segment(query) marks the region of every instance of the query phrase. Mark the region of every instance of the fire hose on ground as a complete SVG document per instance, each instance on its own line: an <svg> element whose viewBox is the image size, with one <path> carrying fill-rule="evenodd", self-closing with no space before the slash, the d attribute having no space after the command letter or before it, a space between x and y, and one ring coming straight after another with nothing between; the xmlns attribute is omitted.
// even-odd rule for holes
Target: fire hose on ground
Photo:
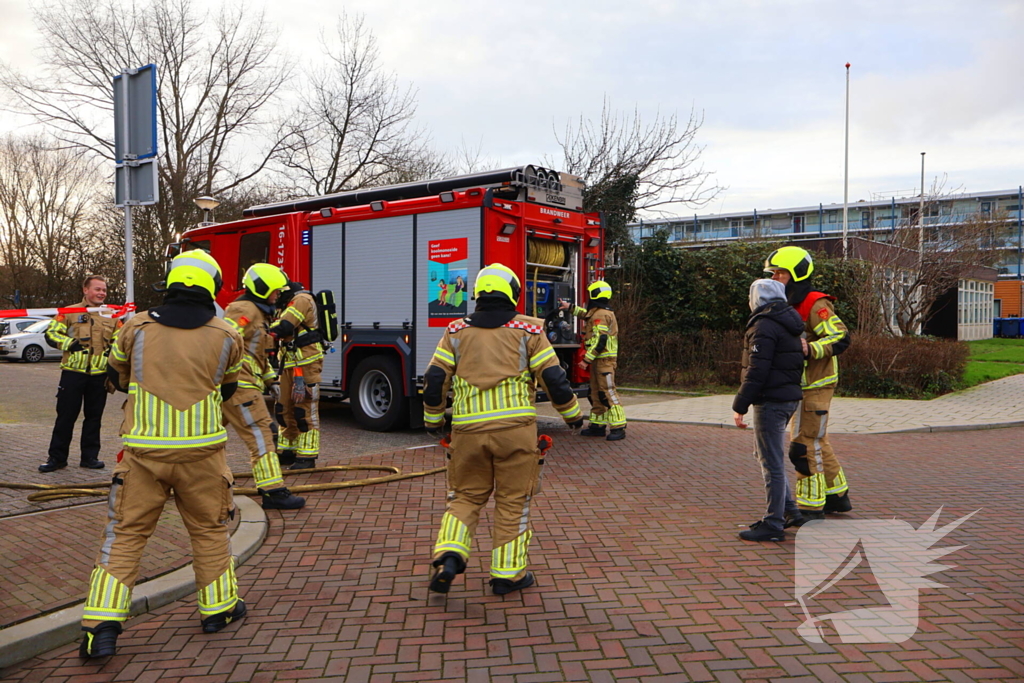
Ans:
<svg viewBox="0 0 1024 683"><path fill-rule="evenodd" d="M383 476L340 482L335 482L294 486L288 489L294 493L335 490L386 483L437 474L446 470L444 466L418 472L402 473L398 467L379 465L341 465L320 467L292 471L288 470L281 472L285 476L341 471L378 471L391 473ZM37 491L28 496L28 501L39 503L78 497L107 497L111 481L66 485L27 484L0 481L0 488ZM258 495L258 489L250 487L236 487L234 493L244 495ZM252 472L231 473L236 479L251 478Z"/></svg>
<svg viewBox="0 0 1024 683"><path fill-rule="evenodd" d="M336 490L387 483L438 474L447 470L446 466L437 467L423 471L404 473L397 467L382 465L339 465L310 468L299 470L285 470L281 473L286 476L343 471L366 471L389 472L387 475L347 481L293 486L288 489L293 493L301 493ZM79 497L106 497L112 481L75 484L71 485L64 484L54 485L0 481L0 488L36 491L27 497L28 502L40 503ZM551 436L541 435L538 442L542 462L552 443ZM236 487L233 492L242 495L259 495L259 490L251 487ZM232 472L234 479L252 478L252 471ZM449 436L440 440L440 445L447 450L450 446Z"/></svg>

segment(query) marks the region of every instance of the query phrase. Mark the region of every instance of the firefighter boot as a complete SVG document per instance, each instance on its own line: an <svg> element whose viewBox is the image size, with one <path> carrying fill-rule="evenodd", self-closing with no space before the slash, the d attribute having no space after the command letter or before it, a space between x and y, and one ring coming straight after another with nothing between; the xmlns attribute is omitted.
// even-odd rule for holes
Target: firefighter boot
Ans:
<svg viewBox="0 0 1024 683"><path fill-rule="evenodd" d="M296 457L296 452L292 449L286 449L278 451L278 459L281 466L288 466L294 464Z"/></svg>
<svg viewBox="0 0 1024 683"><path fill-rule="evenodd" d="M46 462L38 466L38 471L44 473L52 472L66 467L68 463L56 460L50 457Z"/></svg>
<svg viewBox="0 0 1024 683"><path fill-rule="evenodd" d="M80 463L80 467L84 468L93 469L103 469L105 466L104 462L96 458L89 460L82 460Z"/></svg>
<svg viewBox="0 0 1024 683"><path fill-rule="evenodd" d="M606 429L604 425L595 425L592 423L586 428L581 430L579 435L594 437L605 437L606 433Z"/></svg>
<svg viewBox="0 0 1024 683"><path fill-rule="evenodd" d="M625 428L613 428L610 432L606 438L607 441L614 441L621 440L626 438Z"/></svg>
<svg viewBox="0 0 1024 683"><path fill-rule="evenodd" d="M437 569L433 576L429 585L429 590L439 593L448 593L455 576L464 572L465 566L465 562L462 557L455 553L446 553L433 562L433 566Z"/></svg>
<svg viewBox="0 0 1024 683"><path fill-rule="evenodd" d="M82 659L115 656L117 639L122 630L122 623L115 621L105 621L94 627L82 627L84 635L80 645L79 655Z"/></svg>
<svg viewBox="0 0 1024 683"><path fill-rule="evenodd" d="M266 491L260 490L263 509L270 509L293 510L301 509L305 504L305 499L293 494L286 488L279 488Z"/></svg>
<svg viewBox="0 0 1024 683"><path fill-rule="evenodd" d="M830 494L826 495L826 500L822 511L826 513L844 513L852 511L852 504L850 501L848 492L841 494Z"/></svg>
<svg viewBox="0 0 1024 683"><path fill-rule="evenodd" d="M214 633L223 629L232 622L240 619L245 616L247 612L245 603L239 599L232 610L214 614L201 620L202 628L204 633Z"/></svg>
<svg viewBox="0 0 1024 683"><path fill-rule="evenodd" d="M803 515L799 509L786 511L784 521L784 528L796 527L800 527L809 520L803 516Z"/></svg>
<svg viewBox="0 0 1024 683"><path fill-rule="evenodd" d="M287 469L292 470L296 470L311 469L316 467L316 457L297 457L292 465Z"/></svg>
<svg viewBox="0 0 1024 683"><path fill-rule="evenodd" d="M517 581L512 581L508 579L494 578L490 579L490 584L495 595L503 595L532 586L535 582L535 578L532 572L527 572L522 578Z"/></svg>

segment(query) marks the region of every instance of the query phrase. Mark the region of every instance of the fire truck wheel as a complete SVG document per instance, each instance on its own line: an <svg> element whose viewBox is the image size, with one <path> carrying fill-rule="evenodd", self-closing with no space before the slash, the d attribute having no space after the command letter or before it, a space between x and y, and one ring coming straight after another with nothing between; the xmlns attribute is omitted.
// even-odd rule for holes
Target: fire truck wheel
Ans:
<svg viewBox="0 0 1024 683"><path fill-rule="evenodd" d="M407 400L404 395L401 371L398 361L388 356L376 355L363 359L356 367L353 377L353 385L355 389L351 397L351 405L354 416L363 427L375 431L390 431L403 426L403 421L407 416Z"/></svg>

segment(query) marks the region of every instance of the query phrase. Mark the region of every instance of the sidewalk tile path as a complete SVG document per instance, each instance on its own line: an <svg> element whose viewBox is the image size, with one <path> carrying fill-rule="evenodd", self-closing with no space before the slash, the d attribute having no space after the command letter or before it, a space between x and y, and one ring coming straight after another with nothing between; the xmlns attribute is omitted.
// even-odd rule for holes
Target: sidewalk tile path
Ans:
<svg viewBox="0 0 1024 683"><path fill-rule="evenodd" d="M833 400L829 423L830 434L861 434L924 431L942 431L958 428L976 429L1013 424L1024 424L1024 375L1016 375L927 401L849 398L838 397ZM627 418L632 421L670 422L684 424L703 424L734 428L731 409L733 394L671 400L627 407Z"/></svg>
<svg viewBox="0 0 1024 683"><path fill-rule="evenodd" d="M202 635L192 597L130 621L115 658L83 663L70 645L1 672L4 681L62 683L207 683L313 681L353 683L415 681L530 683L570 681L677 683L688 681L774 681L874 683L893 681L1024 681L1024 543L1014 511L1021 509L1024 428L934 434L838 435L833 441L849 476L855 509L848 519L898 518L918 526L943 505L942 522L982 509L937 545L965 546L943 559L948 568L931 577L947 587L923 590L918 634L899 644L844 644L829 630L824 645L807 643L795 632L804 617L793 601L794 543L752 545L737 540L736 532L761 515L764 483L753 459L751 432L670 424L633 423L624 442L611 443L551 429L556 444L545 466L543 493L536 499L531 563L539 578L537 587L501 598L487 592L491 510L485 511L468 568L447 597L428 595L429 557L446 490L443 474L370 487L310 494L304 511L271 514L267 542L237 574L250 616L215 635ZM868 572L857 569L809 605L814 614L886 603ZM355 458L417 471L444 463L444 453L434 447ZM338 453L345 443L331 442L324 447ZM328 475L303 475L310 480L328 481Z"/></svg>

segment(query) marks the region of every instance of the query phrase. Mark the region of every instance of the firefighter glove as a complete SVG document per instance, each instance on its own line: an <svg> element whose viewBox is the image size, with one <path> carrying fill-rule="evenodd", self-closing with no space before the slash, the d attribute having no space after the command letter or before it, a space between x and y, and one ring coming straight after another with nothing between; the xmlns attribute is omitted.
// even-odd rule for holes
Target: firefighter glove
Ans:
<svg viewBox="0 0 1024 683"><path fill-rule="evenodd" d="M275 382L268 386L268 393L275 403L280 403L280 384Z"/></svg>
<svg viewBox="0 0 1024 683"><path fill-rule="evenodd" d="M577 429L582 427L584 423L584 419L582 417L568 424L569 427L573 429Z"/></svg>
<svg viewBox="0 0 1024 683"><path fill-rule="evenodd" d="M80 341L78 339L74 339L71 344L67 347L66 351L73 353L78 352L83 350L84 348Z"/></svg>

